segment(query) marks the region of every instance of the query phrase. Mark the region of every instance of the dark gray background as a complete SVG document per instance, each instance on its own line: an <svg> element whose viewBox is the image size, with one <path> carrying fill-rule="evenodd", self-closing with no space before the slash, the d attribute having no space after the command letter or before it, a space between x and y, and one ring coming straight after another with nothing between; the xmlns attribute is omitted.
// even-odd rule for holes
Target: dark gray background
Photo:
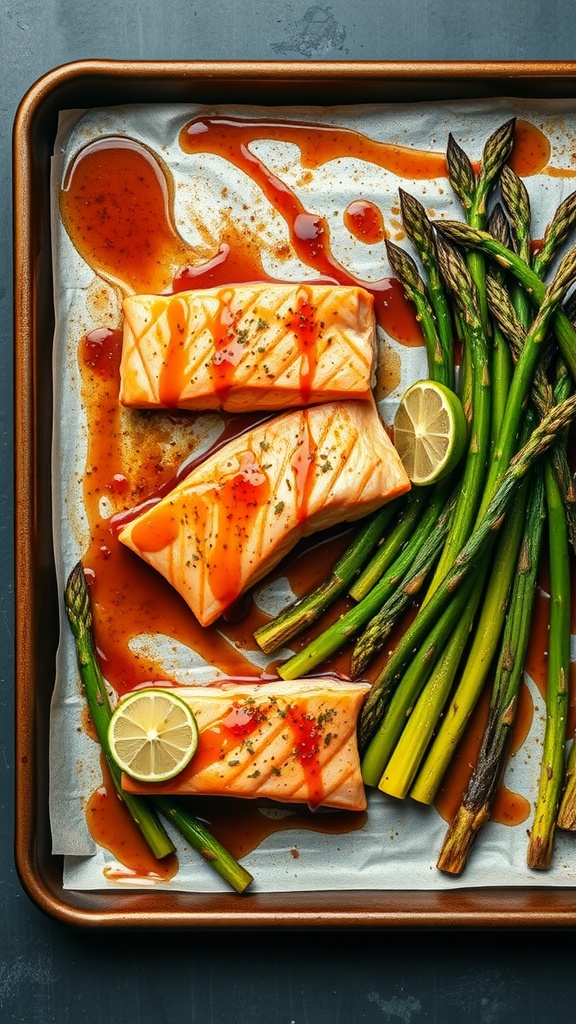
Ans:
<svg viewBox="0 0 576 1024"><path fill-rule="evenodd" d="M12 729L13 655L13 584L11 194L11 130L18 101L34 81L56 65L84 58L145 59L221 59L452 60L575 59L576 35L573 0L363 0L334 0L327 4L295 0L277 5L264 0L47 0L4 0L0 8L0 227L2 270L0 277L0 553L0 694L1 716L0 755L0 1021L4 1024L125 1024L357 1024L361 1022L490 1024L573 1021L576 985L572 933L386 934L320 934L310 940L298 935L171 934L119 935L72 930L42 915L22 890L13 867L12 795L14 760Z"/></svg>

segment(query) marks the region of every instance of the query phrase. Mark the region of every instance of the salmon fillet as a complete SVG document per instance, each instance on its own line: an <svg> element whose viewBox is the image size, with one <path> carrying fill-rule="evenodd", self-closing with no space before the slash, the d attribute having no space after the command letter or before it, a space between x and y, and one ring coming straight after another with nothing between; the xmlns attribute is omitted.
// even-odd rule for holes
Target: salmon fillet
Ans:
<svg viewBox="0 0 576 1024"><path fill-rule="evenodd" d="M285 409L339 399L369 397L374 380L376 352L376 331L372 295L362 288L331 285L293 284L241 284L169 295L135 295L123 299L124 323L121 368L120 400L124 405L142 408L222 409L232 412Z"/></svg>
<svg viewBox="0 0 576 1024"><path fill-rule="evenodd" d="M312 810L320 806L357 811L365 810L366 798L360 768L356 737L358 715L369 688L367 683L351 683L329 678L307 678L288 682L179 687L177 692L191 707L199 728L198 748L190 764L172 780L160 783L139 783L124 774L122 784L127 792L183 795L230 796L245 798L267 798L281 802L308 804Z"/></svg>
<svg viewBox="0 0 576 1024"><path fill-rule="evenodd" d="M355 521L408 490L411 486L400 459L387 434L374 401L351 401L325 404L276 416L233 440L204 461L161 500L125 526L118 539L160 572L179 592L203 626L211 624L244 593L280 562L302 537L340 522Z"/></svg>

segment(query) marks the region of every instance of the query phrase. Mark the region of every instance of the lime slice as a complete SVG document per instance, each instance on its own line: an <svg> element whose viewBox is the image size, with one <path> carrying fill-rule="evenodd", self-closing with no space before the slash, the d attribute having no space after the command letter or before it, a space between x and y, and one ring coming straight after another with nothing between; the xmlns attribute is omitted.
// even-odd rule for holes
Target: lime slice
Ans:
<svg viewBox="0 0 576 1024"><path fill-rule="evenodd" d="M147 688L131 693L119 702L109 722L108 737L111 752L119 767L134 779L146 782L160 782L173 778L187 766L196 751L198 743L198 727L193 713L188 705L173 691L159 688Z"/></svg>
<svg viewBox="0 0 576 1024"><path fill-rule="evenodd" d="M467 424L461 402L457 395L446 386L430 380L420 380L407 389L398 408L394 422L394 443L409 478L414 485L429 485L444 478L455 469L466 451L468 438Z"/></svg>

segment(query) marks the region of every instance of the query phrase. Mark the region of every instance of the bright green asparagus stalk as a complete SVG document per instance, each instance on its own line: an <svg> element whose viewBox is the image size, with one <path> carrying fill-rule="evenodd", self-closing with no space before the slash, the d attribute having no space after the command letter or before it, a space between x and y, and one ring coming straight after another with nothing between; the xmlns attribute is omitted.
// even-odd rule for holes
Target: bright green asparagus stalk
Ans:
<svg viewBox="0 0 576 1024"><path fill-rule="evenodd" d="M480 167L477 176L467 156L451 134L449 137L446 156L450 181L463 206L467 223L473 228L484 229L486 225L488 199L504 165L511 152L514 139L515 125L514 117L499 127L488 139L484 145ZM472 251L468 257L468 266L478 292L479 306L483 324L486 328L488 323L485 289L484 259L480 251Z"/></svg>
<svg viewBox="0 0 576 1024"><path fill-rule="evenodd" d="M530 635L544 516L544 491L541 472L535 472L528 503L525 528L493 686L488 717L477 761L459 806L446 833L437 863L438 869L453 875L460 875L464 870L480 831L489 818L492 805L507 759L510 738L516 715L519 690L523 677L524 663Z"/></svg>
<svg viewBox="0 0 576 1024"><path fill-rule="evenodd" d="M573 192L562 201L557 208L551 221L546 230L542 245L532 261L533 272L540 278L544 278L552 261L557 254L560 248L567 240L570 234L576 227L576 192Z"/></svg>
<svg viewBox="0 0 576 1024"><path fill-rule="evenodd" d="M509 343L516 360L525 341L526 331L518 319L506 290L489 274L487 278L488 301L493 315L498 322ZM566 445L554 445L550 456L559 488L562 494L566 514L569 537L572 548L576 553L576 488L568 460ZM547 360L541 358L535 370L531 392L531 399L540 418L547 412L553 403L552 387L547 374ZM560 358L557 367L557 376L568 379L567 368ZM545 351L544 355L548 356L550 351Z"/></svg>
<svg viewBox="0 0 576 1024"><path fill-rule="evenodd" d="M470 223L483 221L486 217L488 199L495 183L499 178L506 162L511 154L514 138L516 119L512 117L493 132L484 145L481 164L476 180L476 186L468 219Z"/></svg>
<svg viewBox="0 0 576 1024"><path fill-rule="evenodd" d="M451 690L466 642L472 637L465 663L460 673L461 679L451 702L455 717L459 717L461 707L474 706L487 678L503 629L525 517L526 489L524 485L514 497L505 520L492 557L486 557L474 576L474 588L455 628L438 672L434 672L403 729L394 739L393 753L383 772L379 788L393 796L405 796L416 776ZM446 767L454 749L447 744L443 749ZM411 796L417 799L422 782L420 775ZM404 686L404 679L396 691L393 699L400 697ZM472 627L481 602L481 608L472 633ZM422 730L423 723L427 725L427 731Z"/></svg>
<svg viewBox="0 0 576 1024"><path fill-rule="evenodd" d="M152 797L155 806L165 819L169 821L191 847L196 850L213 870L219 874L237 893L242 894L252 883L253 877L208 830L204 824L185 810L181 804L164 796Z"/></svg>
<svg viewBox="0 0 576 1024"><path fill-rule="evenodd" d="M437 244L438 257L443 276L450 290L464 325L469 351L472 390L471 394L472 404L468 413L470 421L470 436L467 456L461 477L460 492L447 539L429 590L432 593L449 568L468 537L477 514L484 484L490 443L490 383L487 338L479 309L477 289L462 258L454 248L439 237Z"/></svg>
<svg viewBox="0 0 576 1024"><path fill-rule="evenodd" d="M570 649L571 620L570 615L571 591L569 545L566 514L562 494L551 464L548 460L545 466L545 483L548 520L550 592L550 609L546 703L546 720L538 794L527 854L527 864L533 869L548 869L552 857L556 820L564 783L566 734L569 699ZM556 386L555 395L566 390L567 384L563 378Z"/></svg>
<svg viewBox="0 0 576 1024"><path fill-rule="evenodd" d="M92 620L89 593L82 567L79 563L71 572L65 588L65 606L76 646L78 665L83 686L91 716L97 736L118 793L156 858L161 859L174 852L174 846L147 800L124 792L121 785L121 772L112 755L108 740L108 726L112 713L106 688L99 666L92 635Z"/></svg>
<svg viewBox="0 0 576 1024"><path fill-rule="evenodd" d="M502 198L508 211L515 251L521 260L529 265L531 261L531 210L528 192L521 178L508 166L503 166L500 178L500 186ZM531 304L525 290L517 283L513 293L513 303L518 317L526 328L531 320Z"/></svg>
<svg viewBox="0 0 576 1024"><path fill-rule="evenodd" d="M262 650L266 653L276 650L315 622L326 609L341 595L345 593L378 544L391 520L398 512L397 502L390 502L365 521L341 557L334 566L330 576L311 592L290 606L254 632L254 637Z"/></svg>
<svg viewBox="0 0 576 1024"><path fill-rule="evenodd" d="M546 466L546 485L550 541L550 614L546 708L546 722L538 796L528 845L527 862L530 868L544 870L549 867L552 855L556 820L564 778L570 656L570 569L566 521L560 492L550 467Z"/></svg>
<svg viewBox="0 0 576 1024"><path fill-rule="evenodd" d="M487 232L473 229L459 221L446 221L436 222L437 230L455 244L480 249L490 255L506 270L513 274L526 290L536 306L542 305L546 292L546 285L526 263ZM553 319L554 330L563 355L573 377L576 378L576 331L561 308L557 309ZM565 260L571 257L569 252L565 258Z"/></svg>
<svg viewBox="0 0 576 1024"><path fill-rule="evenodd" d="M444 382L446 364L445 357L440 340L434 313L426 286L412 257L401 248L390 241L386 240L386 249L389 263L395 276L402 285L405 295L414 307L426 347L428 365L431 369L430 376L434 379Z"/></svg>
<svg viewBox="0 0 576 1024"><path fill-rule="evenodd" d="M174 852L174 846L155 814L155 808L171 821L184 837L239 894L244 891L254 879L211 834L205 827L178 805L163 797L140 797L124 792L121 783L121 773L112 755L108 740L108 727L112 714L112 710L94 646L89 593L82 565L78 563L69 575L65 590L65 604L75 642L80 674L93 723L118 794L156 857L161 859Z"/></svg>
<svg viewBox="0 0 576 1024"><path fill-rule="evenodd" d="M394 527L378 547L376 551L349 588L348 593L356 601L362 600L377 584L402 551L406 543L409 542L423 513L430 496L424 488L413 488L410 492Z"/></svg>
<svg viewBox="0 0 576 1024"><path fill-rule="evenodd" d="M492 326L491 380L497 384L492 388L491 405L491 437L493 441L498 435L502 421L513 370L511 354L507 342L499 325L496 321ZM509 246L511 240L509 225L501 204L496 203L487 222L487 231L503 244ZM488 303L490 307L489 284L489 277L495 277L500 284L504 276L503 272L498 273L498 266L493 264L491 270L486 279Z"/></svg>
<svg viewBox="0 0 576 1024"><path fill-rule="evenodd" d="M415 550L410 566L394 591L370 621L356 642L352 653L351 664L351 675L358 678L376 654L383 648L392 629L413 601L432 571L438 556L452 516L453 500L446 505L441 515L427 536L423 537L422 542Z"/></svg>
<svg viewBox="0 0 576 1024"><path fill-rule="evenodd" d="M432 378L454 390L455 386L454 373L454 343L452 318L450 308L441 276L437 257L434 228L423 206L417 199L400 188L399 193L403 224L407 234L420 256L427 277L427 292L435 318L439 350L439 356L430 367L429 374Z"/></svg>
<svg viewBox="0 0 576 1024"><path fill-rule="evenodd" d="M427 604L422 608L397 645L379 677L375 680L361 713L359 725L360 750L365 751L381 720L390 696L413 651L420 645L451 602L463 583L485 555L487 547L500 528L510 502L518 486L542 455L546 453L559 435L569 424L576 413L576 397L571 397L553 409L535 429L524 446L514 457L500 479L494 493L465 546Z"/></svg>
<svg viewBox="0 0 576 1024"><path fill-rule="evenodd" d="M278 673L285 679L293 679L309 672L340 650L352 639L407 580L407 575L413 568L415 558L425 544L430 553L431 565L445 538L454 501L446 502L443 491L438 489L416 528L412 538L389 569L372 590L354 607L344 614L300 651L278 667ZM422 569L413 577L413 587L417 579L423 582Z"/></svg>

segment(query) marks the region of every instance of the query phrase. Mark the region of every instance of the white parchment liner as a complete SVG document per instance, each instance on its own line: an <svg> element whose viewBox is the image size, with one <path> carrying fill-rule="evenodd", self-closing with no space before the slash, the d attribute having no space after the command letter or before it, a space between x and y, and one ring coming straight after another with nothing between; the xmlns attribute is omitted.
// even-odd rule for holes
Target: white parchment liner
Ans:
<svg viewBox="0 0 576 1024"><path fill-rule="evenodd" d="M52 210L56 323L54 354L53 532L59 592L63 593L67 575L89 545L88 529L82 501L82 479L86 450L86 421L80 398L77 346L82 336L97 327L119 325L119 292L97 278L75 250L59 220L57 196L66 164L82 145L104 135L128 135L160 153L175 180L175 209L177 229L190 245L203 244L211 232L218 251L218 214L224 202L237 208L240 225L247 211L261 213L271 240L286 237L286 226L254 184L229 163L213 156L184 154L177 145L178 132L187 120L199 114L270 118L270 108L143 105L62 113L53 159ZM491 823L485 827L462 878L447 878L434 867L447 826L434 809L370 792L368 822L361 830L340 836L304 831L283 831L269 837L242 862L255 878L253 891L388 889L437 889L488 886L570 886L576 884L576 837L558 832L552 868L546 872L530 872L525 864L528 821L514 828ZM576 145L576 102L502 100L330 108L273 108L272 117L350 127L380 141L444 152L450 131L473 160L479 159L485 139L512 115L540 126L552 144L551 167L573 168ZM350 236L341 217L348 203L360 197L379 206L391 235L398 230L398 186L417 196L434 217L463 218L446 180L410 181L361 160L340 158L303 175L297 146L263 141L251 144L255 152L299 197L306 208L328 218L333 254L361 279L372 282L391 275L383 243L367 246ZM102 872L114 859L95 845L86 826L85 803L101 779L98 747L81 728L83 702L72 635L62 606L62 625L51 714L50 809L54 853L64 855L64 887L86 889L150 885L141 879L111 883ZM510 789L534 803L543 730L543 701L529 679L535 706L532 730L523 748L511 759L505 780ZM541 174L525 178L533 208L533 235L540 238L557 205L575 186L571 177ZM156 887L212 893L227 888L173 832L180 865L177 877ZM390 423L399 397L409 382L425 374L424 350L405 348L386 338L385 343L402 356L400 386L381 403L382 416ZM204 682L215 673L186 649L180 662L173 643L156 636L153 644L166 646L166 668L184 682ZM312 279L315 274L295 257L287 263L266 265L268 273L299 280ZM286 596L262 586L258 601L273 612ZM103 290L109 310L107 320L102 317Z"/></svg>

